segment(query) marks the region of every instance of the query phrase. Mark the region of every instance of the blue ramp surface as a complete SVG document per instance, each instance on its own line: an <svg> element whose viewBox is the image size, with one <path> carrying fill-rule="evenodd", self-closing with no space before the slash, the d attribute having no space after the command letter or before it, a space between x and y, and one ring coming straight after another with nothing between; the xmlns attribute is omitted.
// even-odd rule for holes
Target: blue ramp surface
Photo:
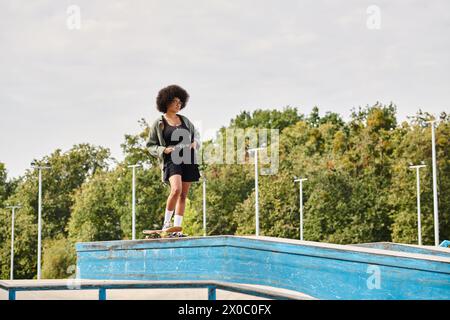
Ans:
<svg viewBox="0 0 450 320"><path fill-rule="evenodd" d="M339 245L268 237L236 236L214 236L208 237L127 241L76 243L77 255L78 277L82 279L137 280L212 280L265 285L293 290L321 299L450 299L450 258L445 254L437 255L420 253L416 250L388 250L363 246Z"/></svg>

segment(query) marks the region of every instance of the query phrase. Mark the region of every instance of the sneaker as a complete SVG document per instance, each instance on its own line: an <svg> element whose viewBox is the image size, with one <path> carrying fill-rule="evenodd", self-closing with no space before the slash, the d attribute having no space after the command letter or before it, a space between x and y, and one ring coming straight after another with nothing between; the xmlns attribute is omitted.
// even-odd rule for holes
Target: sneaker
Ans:
<svg viewBox="0 0 450 320"><path fill-rule="evenodd" d="M163 226L162 231L166 231L174 226L172 225L171 221L167 221L169 222L165 222Z"/></svg>

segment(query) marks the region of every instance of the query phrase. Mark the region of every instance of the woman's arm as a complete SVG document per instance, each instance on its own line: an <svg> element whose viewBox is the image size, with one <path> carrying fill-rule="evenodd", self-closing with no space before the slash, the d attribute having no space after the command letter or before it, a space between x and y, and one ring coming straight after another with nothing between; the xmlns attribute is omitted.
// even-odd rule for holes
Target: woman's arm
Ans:
<svg viewBox="0 0 450 320"><path fill-rule="evenodd" d="M199 150L201 146L200 135L199 131L196 129L192 122L188 119L187 120L189 123L190 131L193 132L192 143L196 142L195 143L196 150Z"/></svg>
<svg viewBox="0 0 450 320"><path fill-rule="evenodd" d="M194 142L196 142L196 150L199 150L201 146L200 135L197 129L193 126L194 130Z"/></svg>
<svg viewBox="0 0 450 320"><path fill-rule="evenodd" d="M163 154L166 147L160 145L160 144L157 133L157 123L154 123L154 125L150 127L150 130L148 138L146 143L146 147L148 148L150 154L155 157L162 159L163 159Z"/></svg>

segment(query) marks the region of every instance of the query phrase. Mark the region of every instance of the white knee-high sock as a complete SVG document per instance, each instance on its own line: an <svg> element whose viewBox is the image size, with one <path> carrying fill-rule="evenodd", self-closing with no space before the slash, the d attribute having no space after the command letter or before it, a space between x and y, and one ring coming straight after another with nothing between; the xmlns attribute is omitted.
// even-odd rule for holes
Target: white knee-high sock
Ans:
<svg viewBox="0 0 450 320"><path fill-rule="evenodd" d="M171 211L166 208L165 217L164 223L166 223L170 221L174 212L174 210Z"/></svg>
<svg viewBox="0 0 450 320"><path fill-rule="evenodd" d="M183 216L176 214L175 215L174 222L174 226L177 227L181 227L182 225Z"/></svg>

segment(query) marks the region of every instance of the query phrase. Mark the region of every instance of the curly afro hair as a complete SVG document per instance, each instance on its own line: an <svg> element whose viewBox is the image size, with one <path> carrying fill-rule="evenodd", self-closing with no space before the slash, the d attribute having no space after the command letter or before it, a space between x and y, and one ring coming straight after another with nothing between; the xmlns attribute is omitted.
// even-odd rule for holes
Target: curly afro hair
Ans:
<svg viewBox="0 0 450 320"><path fill-rule="evenodd" d="M167 108L172 101L177 97L182 103L181 110L185 107L189 99L189 95L186 90L181 87L177 85L170 85L160 90L157 96L156 100L157 106L157 110L163 113L167 113Z"/></svg>

